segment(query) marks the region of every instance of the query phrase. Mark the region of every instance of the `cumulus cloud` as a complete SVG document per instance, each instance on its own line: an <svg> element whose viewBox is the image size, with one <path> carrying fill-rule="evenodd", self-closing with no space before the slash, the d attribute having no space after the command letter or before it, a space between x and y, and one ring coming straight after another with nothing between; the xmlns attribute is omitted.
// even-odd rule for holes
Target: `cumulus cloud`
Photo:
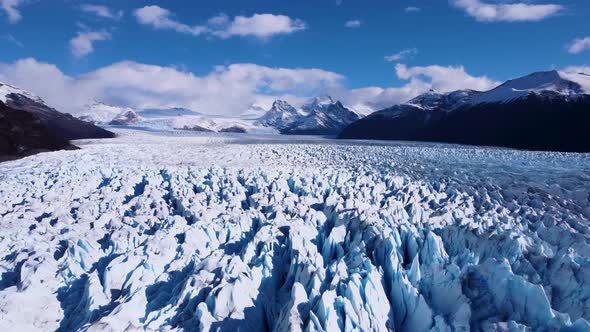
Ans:
<svg viewBox="0 0 590 332"><path fill-rule="evenodd" d="M328 86L339 85L344 77L335 73L318 69L300 69L274 68L250 64L235 64L215 67L209 74L201 76L171 67L144 64L128 61L120 62L74 77L66 75L54 65L28 58L19 60L13 63L0 64L0 80L21 87L39 95L51 105L61 110L75 114L82 110L82 106L94 99L113 104L138 108L155 107L185 107L205 113L227 115L237 115L254 102L267 102L274 98L287 96L290 101L296 101L300 98L310 96Z"/></svg>
<svg viewBox="0 0 590 332"><path fill-rule="evenodd" d="M554 15L563 10L563 6L555 4L541 4L515 3L508 3L492 4L483 2L479 0L449 0L454 6L463 10L470 16L481 22L488 22L505 21L509 22L524 21L538 21Z"/></svg>
<svg viewBox="0 0 590 332"><path fill-rule="evenodd" d="M5 12L6 15L8 19L9 23L16 23L22 19L22 15L18 9L19 6L25 3L25 0L0 0L0 9Z"/></svg>
<svg viewBox="0 0 590 332"><path fill-rule="evenodd" d="M83 4L80 8L82 11L103 18L117 20L121 19L123 15L123 11L119 11L115 12L108 7L103 5L87 4Z"/></svg>
<svg viewBox="0 0 590 332"><path fill-rule="evenodd" d="M590 50L590 37L587 37L583 38L575 39L568 48L568 52L572 54L578 54L586 50Z"/></svg>
<svg viewBox="0 0 590 332"><path fill-rule="evenodd" d="M345 27L350 28L359 28L361 25L362 24L360 20L350 20L345 23Z"/></svg>
<svg viewBox="0 0 590 332"><path fill-rule="evenodd" d="M466 72L463 66L441 66L437 65L409 67L403 64L397 64L395 68L398 78L411 81L416 80L426 80L431 88L441 92L448 92L463 89L470 89L482 91L488 90L498 85L499 83L485 76L474 77Z"/></svg>
<svg viewBox="0 0 590 332"><path fill-rule="evenodd" d="M391 55L384 57L385 61L390 62L396 62L405 59L418 53L418 52L417 48L413 48L411 49L407 49Z"/></svg>
<svg viewBox="0 0 590 332"><path fill-rule="evenodd" d="M134 14L140 24L147 25L157 29L167 29L182 33L198 36L204 34L215 36L221 38L229 38L235 36L253 36L259 38L267 38L275 35L288 34L306 29L306 24L301 20L282 15L264 14L255 14L249 17L245 16L236 16L231 20L227 15L223 14L213 17L205 24L201 25L190 25L177 21L174 17L173 13L166 9L154 5L140 8L135 10Z"/></svg>
<svg viewBox="0 0 590 332"><path fill-rule="evenodd" d="M172 18L172 14L169 10L153 5L151 6L146 6L135 10L134 14L140 24L151 26L156 29L170 29L182 33L195 35L199 35L207 31L207 28L203 26L190 26L177 21Z"/></svg>
<svg viewBox="0 0 590 332"><path fill-rule="evenodd" d="M84 32L78 32L77 36L71 39L69 43L71 53L76 57L79 58L86 56L94 51L94 42L98 41L102 41L110 39L111 34L105 31L88 31Z"/></svg>

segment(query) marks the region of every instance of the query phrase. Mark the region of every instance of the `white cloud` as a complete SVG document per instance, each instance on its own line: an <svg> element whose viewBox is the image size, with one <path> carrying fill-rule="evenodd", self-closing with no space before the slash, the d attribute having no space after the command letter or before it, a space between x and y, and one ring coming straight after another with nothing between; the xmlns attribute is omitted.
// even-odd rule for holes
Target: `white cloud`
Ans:
<svg viewBox="0 0 590 332"><path fill-rule="evenodd" d="M361 27L362 22L359 20L350 20L345 23L345 27L350 28L357 28Z"/></svg>
<svg viewBox="0 0 590 332"><path fill-rule="evenodd" d="M158 29L170 29L182 33L195 35L199 35L207 31L207 28L203 26L191 26L175 21L172 17L172 13L166 9L154 5L140 8L135 10L134 14L140 24L148 25Z"/></svg>
<svg viewBox="0 0 590 332"><path fill-rule="evenodd" d="M426 80L430 87L440 92L448 92L463 89L470 89L482 91L488 90L498 85L499 83L484 76L474 77L467 73L463 66L441 66L437 65L409 67L403 64L397 64L395 68L398 78L411 81L416 80Z"/></svg>
<svg viewBox="0 0 590 332"><path fill-rule="evenodd" d="M0 9L4 11L6 13L9 23L16 23L21 20L22 16L19 10L18 9L19 6L25 3L25 0L0 0Z"/></svg>
<svg viewBox="0 0 590 332"><path fill-rule="evenodd" d="M568 52L572 54L577 54L582 52L586 50L590 50L590 37L587 37L583 38L575 39L568 48Z"/></svg>
<svg viewBox="0 0 590 332"><path fill-rule="evenodd" d="M227 15L223 14L213 17L204 25L197 25L191 26L180 22L174 19L174 15L168 10L157 6L148 6L137 9L134 13L139 23L151 26L157 29L169 29L178 32L198 36L203 34L207 34L221 38L229 38L235 36L253 36L259 38L267 38L276 35L287 34L306 29L306 24L301 20L282 15L264 14L255 14L249 17L243 16L236 16L231 20Z"/></svg>
<svg viewBox="0 0 590 332"><path fill-rule="evenodd" d="M407 49L391 55L384 57L385 61L390 62L394 62L402 60L406 58L414 55L418 53L418 51L415 47L411 49Z"/></svg>
<svg viewBox="0 0 590 332"><path fill-rule="evenodd" d="M344 77L335 73L318 69L299 69L273 68L251 64L237 64L215 67L209 74L200 76L173 68L126 61L117 63L74 77L66 75L54 65L43 63L29 57L7 64L0 63L0 80L23 88L37 94L57 109L75 114L80 112L82 106L94 99L113 104L140 108L147 107L185 107L205 113L229 115L238 114L246 109L253 102L266 102L278 96L295 102L303 97L308 97L329 86L339 85Z"/></svg>
<svg viewBox="0 0 590 332"><path fill-rule="evenodd" d="M405 10L406 13L412 13L421 11L421 8L413 6L408 6L410 7L406 7Z"/></svg>
<svg viewBox="0 0 590 332"><path fill-rule="evenodd" d="M590 66L586 65L581 65L583 66L570 66L563 69L561 70L568 73L583 73L589 75L590 75Z"/></svg>
<svg viewBox="0 0 590 332"><path fill-rule="evenodd" d="M121 19L123 15L123 11L113 12L109 7L101 5L88 4L84 4L79 8L84 12L89 13L95 15L99 17L117 20Z"/></svg>
<svg viewBox="0 0 590 332"><path fill-rule="evenodd" d="M287 34L306 29L306 24L302 21L298 19L291 19L290 17L282 15L264 14L256 14L250 17L237 16L224 29L215 31L212 33L223 38L227 38L233 36L249 36L249 35L261 38L264 38L280 34Z"/></svg>
<svg viewBox="0 0 590 332"><path fill-rule="evenodd" d="M71 52L75 57L80 58L86 56L94 51L94 42L107 40L111 37L109 33L105 31L88 31L86 32L78 32L77 36L70 40L69 44Z"/></svg>
<svg viewBox="0 0 590 332"><path fill-rule="evenodd" d="M463 10L470 16L481 22L487 22L506 21L510 22L523 21L538 21L556 14L564 9L563 6L555 4L539 4L539 5L523 3L507 3L493 4L485 3L479 0L449 0L454 6Z"/></svg>
<svg viewBox="0 0 590 332"><path fill-rule="evenodd" d="M284 98L295 104L321 93L329 93L347 105L369 105L375 109L380 109L404 102L432 88L440 92L446 92L462 89L489 90L500 83L485 76L472 76L463 67L433 65L410 67L403 64L396 65L395 70L397 77L406 83L395 87L367 87L349 90L343 85L345 77L337 73L319 69L275 68L246 63L215 67L207 74L201 76L169 66L148 65L130 61L118 62L78 76L68 76L54 65L28 58L9 63L0 63L0 80L28 90L40 96L51 105L62 111L78 114L83 110L82 106L94 99L112 104L137 108L162 107L184 107L205 113L231 116L239 114L255 103L269 106L275 98Z"/></svg>

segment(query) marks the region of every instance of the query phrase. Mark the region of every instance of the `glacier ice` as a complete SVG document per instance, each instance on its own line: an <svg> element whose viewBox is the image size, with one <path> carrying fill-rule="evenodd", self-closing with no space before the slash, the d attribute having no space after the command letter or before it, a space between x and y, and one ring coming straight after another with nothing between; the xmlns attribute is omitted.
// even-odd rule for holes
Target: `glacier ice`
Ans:
<svg viewBox="0 0 590 332"><path fill-rule="evenodd" d="M0 165L0 293L0 326L1 330L118 331L149 330L229 331L590 331L590 155L544 153L485 148L405 143L356 143L306 138L235 137L214 135L168 136L121 129L118 139L80 141L81 150L45 153Z"/></svg>

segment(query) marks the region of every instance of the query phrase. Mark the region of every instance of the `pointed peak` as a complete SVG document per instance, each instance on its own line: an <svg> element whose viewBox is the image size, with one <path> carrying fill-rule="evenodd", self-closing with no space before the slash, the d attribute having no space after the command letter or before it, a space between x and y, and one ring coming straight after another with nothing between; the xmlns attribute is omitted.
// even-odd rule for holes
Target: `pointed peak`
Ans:
<svg viewBox="0 0 590 332"><path fill-rule="evenodd" d="M280 107L278 108L292 107L287 101L279 99L278 99L274 101L272 106L273 108Z"/></svg>

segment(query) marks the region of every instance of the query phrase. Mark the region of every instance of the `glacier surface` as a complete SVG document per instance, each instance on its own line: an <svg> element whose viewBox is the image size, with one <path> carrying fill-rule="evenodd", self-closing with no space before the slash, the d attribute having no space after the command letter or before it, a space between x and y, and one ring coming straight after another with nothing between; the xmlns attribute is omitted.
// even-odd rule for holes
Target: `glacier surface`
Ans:
<svg viewBox="0 0 590 332"><path fill-rule="evenodd" d="M0 165L0 330L23 331L174 331L590 331L590 155L530 152L501 149L410 143L351 142L309 138L217 135L178 136L121 129L117 139L76 141L82 150L50 152Z"/></svg>

